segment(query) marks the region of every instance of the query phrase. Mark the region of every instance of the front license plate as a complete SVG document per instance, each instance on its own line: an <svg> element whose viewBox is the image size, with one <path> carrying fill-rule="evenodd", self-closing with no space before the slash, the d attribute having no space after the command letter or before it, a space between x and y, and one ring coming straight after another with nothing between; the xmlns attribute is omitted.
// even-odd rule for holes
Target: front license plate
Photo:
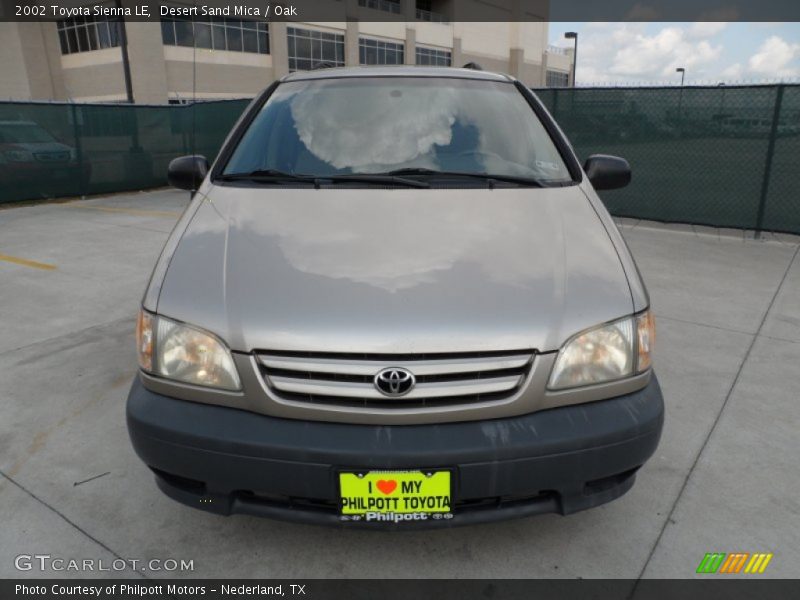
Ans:
<svg viewBox="0 0 800 600"><path fill-rule="evenodd" d="M363 473L343 472L339 474L341 515L346 516L355 516L354 521L360 517L366 520L409 520L407 516L418 516L423 519L432 514L436 518L451 517L451 471L418 471L375 471Z"/></svg>

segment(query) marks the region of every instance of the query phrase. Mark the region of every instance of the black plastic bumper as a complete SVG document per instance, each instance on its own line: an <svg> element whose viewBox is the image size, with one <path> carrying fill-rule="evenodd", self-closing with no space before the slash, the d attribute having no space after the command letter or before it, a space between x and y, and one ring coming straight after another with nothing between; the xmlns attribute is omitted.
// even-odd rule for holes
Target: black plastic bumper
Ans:
<svg viewBox="0 0 800 600"><path fill-rule="evenodd" d="M394 523L341 521L338 512L338 471L343 470L370 470L434 468L453 468L453 519L401 522L397 528L453 526L552 512L567 514L600 505L624 494L633 484L636 470L653 454L660 438L665 408L655 375L647 387L635 393L603 401L552 409L513 418L458 423L396 426L353 425L280 419L233 409L173 399L147 391L136 377L127 400L128 431L137 454L156 474L159 487L174 500L218 514L242 513L294 521L347 526L392 527Z"/></svg>

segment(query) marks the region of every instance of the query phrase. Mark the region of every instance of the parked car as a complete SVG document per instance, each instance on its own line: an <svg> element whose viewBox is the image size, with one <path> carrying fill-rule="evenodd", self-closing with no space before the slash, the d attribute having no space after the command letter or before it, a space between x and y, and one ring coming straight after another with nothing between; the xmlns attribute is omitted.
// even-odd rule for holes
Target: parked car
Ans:
<svg viewBox="0 0 800 600"><path fill-rule="evenodd" d="M728 136L740 138L747 137L761 137L765 138L771 135L773 127L773 119L751 118L728 116L724 116L719 122L719 128L722 133ZM775 127L778 136L792 136L800 133L800 125L784 120L780 120Z"/></svg>
<svg viewBox="0 0 800 600"><path fill-rule="evenodd" d="M552 512L566 514L600 505L624 494L659 442L664 414L662 395L650 362L655 328L648 295L628 249L595 191L627 185L631 170L623 159L595 154L581 167L563 134L535 96L512 77L470 69L383 67L331 69L291 74L268 88L246 111L211 168L203 156L178 157L168 168L172 185L197 193L167 242L144 295L136 329L140 370L128 395L127 420L133 446L165 493L184 504L223 515L242 513L303 522L371 527L444 527Z"/></svg>
<svg viewBox="0 0 800 600"><path fill-rule="evenodd" d="M36 186L45 192L51 187L63 190L65 180L75 182L75 190L79 190L80 177L87 183L91 175L91 168L89 162L79 163L75 148L59 141L48 131L34 121L24 120L0 120L0 178L6 185L25 186Z"/></svg>

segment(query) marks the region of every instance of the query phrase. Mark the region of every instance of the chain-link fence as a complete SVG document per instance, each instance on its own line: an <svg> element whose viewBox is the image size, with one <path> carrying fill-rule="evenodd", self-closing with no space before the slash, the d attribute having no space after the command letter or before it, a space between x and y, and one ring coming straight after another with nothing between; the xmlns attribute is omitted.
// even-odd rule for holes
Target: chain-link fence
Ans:
<svg viewBox="0 0 800 600"><path fill-rule="evenodd" d="M617 154L631 161L634 181L628 188L601 193L613 215L667 221L800 233L800 179L796 174L800 160L800 85L764 86L542 89L538 94L567 134L582 160L592 153ZM213 159L228 131L247 104L246 99L189 105L153 106L22 103L0 103L0 202L58 196L71 196L141 189L165 185L167 163L174 157L194 151Z"/></svg>
<svg viewBox="0 0 800 600"><path fill-rule="evenodd" d="M233 100L182 105L151 106L115 104L20 103L10 102L0 103L0 202L67 196L75 196L151 188L165 185L168 162L177 156L194 152L213 158L233 124L249 101Z"/></svg>
<svg viewBox="0 0 800 600"><path fill-rule="evenodd" d="M594 153L616 154L629 160L634 180L628 188L601 193L612 215L717 226L800 233L800 179L797 174L800 161L800 85L774 85L769 86L737 86L645 88L580 88L536 90L538 94L568 136L581 160Z"/></svg>

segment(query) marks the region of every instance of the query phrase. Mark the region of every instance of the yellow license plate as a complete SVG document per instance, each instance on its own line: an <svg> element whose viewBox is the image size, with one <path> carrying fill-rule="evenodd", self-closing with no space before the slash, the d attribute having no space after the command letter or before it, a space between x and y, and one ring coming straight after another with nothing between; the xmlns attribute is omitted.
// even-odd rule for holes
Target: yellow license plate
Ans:
<svg viewBox="0 0 800 600"><path fill-rule="evenodd" d="M364 516L382 514L432 514L451 513L451 471L374 471L365 473L343 472L339 474L341 515L363 515Z"/></svg>

